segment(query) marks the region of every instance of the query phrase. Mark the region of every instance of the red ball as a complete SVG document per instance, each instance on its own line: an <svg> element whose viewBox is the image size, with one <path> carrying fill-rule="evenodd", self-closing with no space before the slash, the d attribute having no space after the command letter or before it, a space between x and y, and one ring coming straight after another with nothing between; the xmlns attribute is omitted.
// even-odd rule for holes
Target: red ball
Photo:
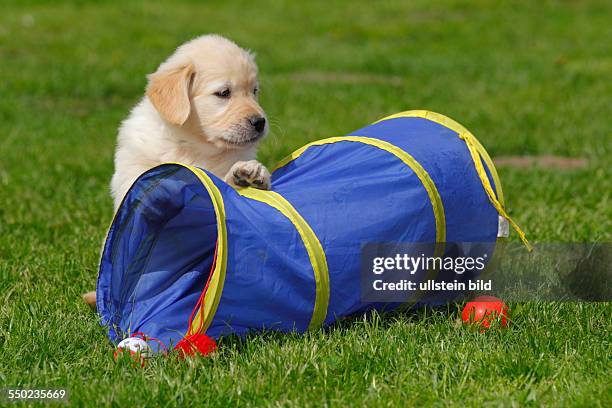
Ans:
<svg viewBox="0 0 612 408"><path fill-rule="evenodd" d="M184 338L176 344L175 349L180 352L179 356L183 358L187 355L192 356L197 353L203 356L207 356L216 350L217 348L216 342L211 338L204 334L195 333Z"/></svg>
<svg viewBox="0 0 612 408"><path fill-rule="evenodd" d="M508 307L501 299L491 296L480 296L467 303L462 313L462 319L464 323L471 324L478 324L484 328L488 329L492 322L496 321L499 317L502 327L506 327L508 323Z"/></svg>

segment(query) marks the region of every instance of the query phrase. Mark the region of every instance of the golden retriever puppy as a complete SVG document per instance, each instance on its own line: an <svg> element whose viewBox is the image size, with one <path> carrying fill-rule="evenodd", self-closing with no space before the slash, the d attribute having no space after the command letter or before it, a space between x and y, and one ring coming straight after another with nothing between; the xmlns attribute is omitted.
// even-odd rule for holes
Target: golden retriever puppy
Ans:
<svg viewBox="0 0 612 408"><path fill-rule="evenodd" d="M154 73L149 75L146 94L120 126L115 157L115 170L111 183L111 192L116 210L133 182L146 170L166 162L179 162L203 168L235 186L251 186L262 189L270 189L270 172L255 159L258 142L267 134L268 126L265 114L258 102L258 72L253 55L226 38L216 35L204 35L181 45ZM84 294L85 301L91 305L95 304L95 291Z"/></svg>
<svg viewBox="0 0 612 408"><path fill-rule="evenodd" d="M265 113L258 103L258 87L257 69L253 55L241 48L231 41L218 35L204 35L182 45L150 76L145 96L135 107L119 129L117 149L115 156L115 172L111 182L111 191L116 209L127 191L137 177L145 171L164 162L178 162L201 167L237 186L249 185L263 189L270 188L270 175L266 168L255 160L258 141L266 135L268 128Z"/></svg>

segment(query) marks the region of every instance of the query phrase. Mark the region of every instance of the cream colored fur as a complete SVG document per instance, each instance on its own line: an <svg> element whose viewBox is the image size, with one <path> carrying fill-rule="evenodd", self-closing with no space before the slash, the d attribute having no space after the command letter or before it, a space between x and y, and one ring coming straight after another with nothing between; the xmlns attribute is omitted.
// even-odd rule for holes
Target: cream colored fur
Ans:
<svg viewBox="0 0 612 408"><path fill-rule="evenodd" d="M269 188L269 172L260 164L254 161L258 142L267 132L267 122L262 132L257 132L249 121L253 117L266 117L257 100L257 69L252 55L229 40L216 35L204 35L184 44L149 77L146 95L133 109L128 117L120 126L115 157L115 171L111 183L111 191L116 209L129 188L139 175L151 168L166 162L179 162L204 168L233 184L246 184L261 188ZM226 98L217 95L228 89L231 95Z"/></svg>

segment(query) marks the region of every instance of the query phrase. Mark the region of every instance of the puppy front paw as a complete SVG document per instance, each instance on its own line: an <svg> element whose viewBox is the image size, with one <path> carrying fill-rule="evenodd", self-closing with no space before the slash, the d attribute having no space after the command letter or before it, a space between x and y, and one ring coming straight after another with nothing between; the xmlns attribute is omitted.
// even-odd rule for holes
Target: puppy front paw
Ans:
<svg viewBox="0 0 612 408"><path fill-rule="evenodd" d="M238 161L231 167L228 173L224 178L227 183L237 187L243 187L252 186L252 187L264 190L269 190L271 185L271 175L264 165L254 159L249 161Z"/></svg>

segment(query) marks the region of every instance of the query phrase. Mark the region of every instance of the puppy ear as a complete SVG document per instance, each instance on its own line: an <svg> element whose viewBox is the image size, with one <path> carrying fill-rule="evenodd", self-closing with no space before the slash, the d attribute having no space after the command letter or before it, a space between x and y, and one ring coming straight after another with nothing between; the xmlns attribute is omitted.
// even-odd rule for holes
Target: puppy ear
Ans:
<svg viewBox="0 0 612 408"><path fill-rule="evenodd" d="M185 123L190 113L190 105L189 90L192 77L194 73L194 67L190 62L188 65L166 69L162 69L148 76L149 81L146 90L146 94L161 116L168 122L179 126Z"/></svg>

